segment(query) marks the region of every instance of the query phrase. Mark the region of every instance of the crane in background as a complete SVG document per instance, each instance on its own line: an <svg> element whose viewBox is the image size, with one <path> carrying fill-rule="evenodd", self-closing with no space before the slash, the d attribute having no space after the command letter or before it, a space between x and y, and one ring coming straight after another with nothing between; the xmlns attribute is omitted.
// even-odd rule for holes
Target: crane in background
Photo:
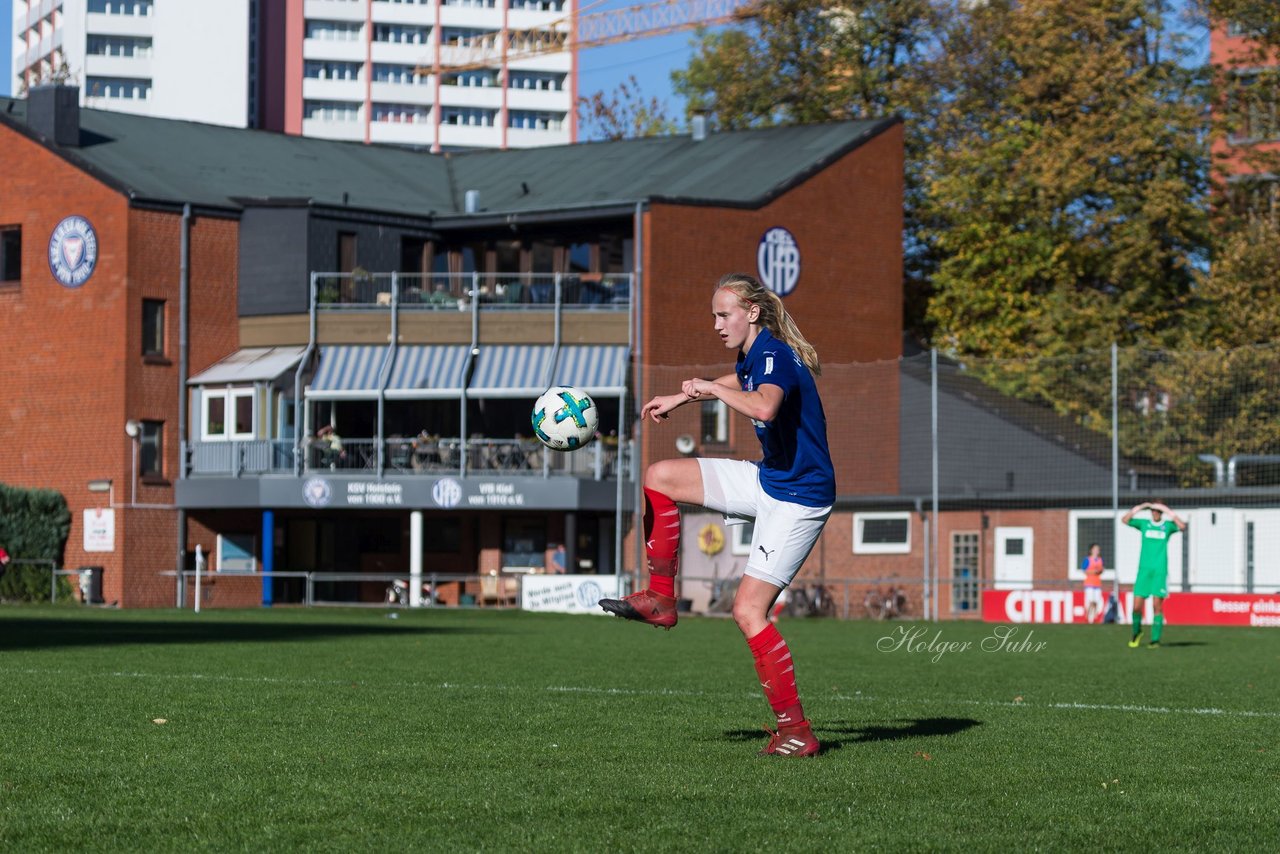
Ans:
<svg viewBox="0 0 1280 854"><path fill-rule="evenodd" d="M479 68L500 66L505 62L517 61L553 53L593 48L645 38L660 36L702 27L745 21L756 16L761 0L666 0L592 12L584 11L604 1L598 0L564 18L542 26L524 29L505 28L491 36L463 45L444 45L451 50L438 56L431 66L420 69L420 73L446 73Z"/></svg>
<svg viewBox="0 0 1280 854"><path fill-rule="evenodd" d="M416 69L418 74L433 74L436 87L436 104L440 104L439 89L443 77L469 70L491 68L498 70L503 91L502 114L506 113L506 81L510 63L568 51L574 55L575 72L570 74L572 90L571 139L577 139L576 116L577 90L576 59L577 51L700 28L745 21L757 16L763 0L665 0L591 12L585 11L601 4L604 0L597 0L563 18L533 28L512 28L507 26L510 9L505 12L502 30L466 41L442 44L437 40L432 63ZM504 119L503 148L506 148Z"/></svg>

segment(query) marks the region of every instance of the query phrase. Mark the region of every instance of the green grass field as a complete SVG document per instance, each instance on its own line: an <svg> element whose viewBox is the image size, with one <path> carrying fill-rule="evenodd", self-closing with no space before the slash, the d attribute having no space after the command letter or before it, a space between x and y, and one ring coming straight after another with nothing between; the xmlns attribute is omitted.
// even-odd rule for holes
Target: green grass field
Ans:
<svg viewBox="0 0 1280 854"><path fill-rule="evenodd" d="M1128 649L1120 626L1037 626L1024 646L993 651L996 626L789 620L780 625L796 656L802 698L826 749L816 760L758 758L769 714L745 646L731 621L691 617L670 633L606 618L472 611L403 612L393 621L382 611L124 612L67 608L0 608L0 851L371 850L688 851L1274 849L1280 825L1280 630L1170 627L1163 649ZM933 651L894 645L915 627L917 646L936 638ZM957 645L935 661L939 643Z"/></svg>

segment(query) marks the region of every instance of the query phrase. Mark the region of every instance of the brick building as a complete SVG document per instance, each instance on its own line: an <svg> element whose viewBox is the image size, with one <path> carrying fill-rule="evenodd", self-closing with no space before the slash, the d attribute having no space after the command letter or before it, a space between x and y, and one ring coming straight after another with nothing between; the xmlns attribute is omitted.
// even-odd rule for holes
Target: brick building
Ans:
<svg viewBox="0 0 1280 854"><path fill-rule="evenodd" d="M0 223L6 257L0 307L10 337L0 418L0 481L60 490L74 513L64 564L105 566L104 599L127 607L175 604L174 567L190 567L195 546L213 554L217 604L298 601L295 580L233 577L234 569L346 573L327 593L343 601L374 601L386 582L362 583L359 577L420 572L485 573L543 568L555 542L566 542L571 572L632 572L639 558L632 527L638 472L646 461L685 452L756 456L754 432L713 409L686 407L660 432L633 423L636 404L698 369L726 371L730 362L712 334L708 308L712 282L730 269L757 273L779 291L828 366L895 360L901 355L902 134L899 122L887 120L443 156L76 108L74 90L51 86L0 104L0 143L10 167L0 182ZM824 388L825 399L877 398L832 425L841 493L893 494L898 488L898 379L892 372ZM594 393L609 437L579 454L510 464L506 455L528 432L528 404L545 385L569 379ZM320 423L339 427L346 442L344 462L324 463L307 440ZM435 440L431 467L413 465L408 440L420 430ZM833 548L847 548L847 522L828 525ZM459 581L449 596L477 595L475 585Z"/></svg>

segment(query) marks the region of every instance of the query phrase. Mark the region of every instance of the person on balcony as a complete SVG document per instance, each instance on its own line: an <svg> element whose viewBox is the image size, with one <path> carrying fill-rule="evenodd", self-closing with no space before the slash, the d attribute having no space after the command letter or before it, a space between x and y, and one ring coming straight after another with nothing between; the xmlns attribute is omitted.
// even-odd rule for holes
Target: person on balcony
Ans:
<svg viewBox="0 0 1280 854"><path fill-rule="evenodd" d="M332 425L324 425L317 431L315 443L319 450L320 465L333 469L340 467L346 455L341 438Z"/></svg>

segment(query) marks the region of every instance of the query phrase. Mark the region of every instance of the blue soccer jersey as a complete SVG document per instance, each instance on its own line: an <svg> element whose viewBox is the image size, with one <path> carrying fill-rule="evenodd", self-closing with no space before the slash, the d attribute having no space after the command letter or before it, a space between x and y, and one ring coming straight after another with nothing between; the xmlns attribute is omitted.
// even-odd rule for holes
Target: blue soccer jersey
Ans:
<svg viewBox="0 0 1280 854"><path fill-rule="evenodd" d="M779 386L783 392L783 400L775 419L771 423L753 422L763 450L763 458L759 464L761 485L765 492L776 499L813 507L833 505L835 498L835 477L828 445L825 414L812 375L790 346L773 336L768 329L761 329L747 354L740 353L735 370L743 391L753 391L766 384Z"/></svg>

